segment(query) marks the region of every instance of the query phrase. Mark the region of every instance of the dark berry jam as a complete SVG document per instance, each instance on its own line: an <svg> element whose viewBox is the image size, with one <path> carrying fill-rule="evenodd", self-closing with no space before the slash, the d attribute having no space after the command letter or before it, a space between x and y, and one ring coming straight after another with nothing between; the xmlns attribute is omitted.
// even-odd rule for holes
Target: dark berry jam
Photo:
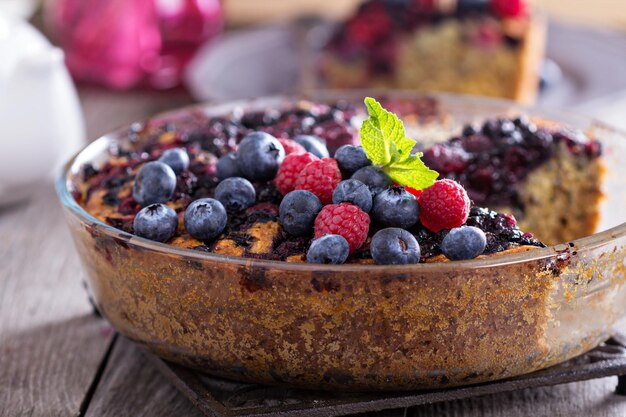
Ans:
<svg viewBox="0 0 626 417"><path fill-rule="evenodd" d="M472 207L466 225L477 227L484 231L487 239L487 246L483 254L486 255L501 252L516 246L527 246L546 247L541 242L533 238L532 234L528 233L524 233L517 227L517 223L514 217L510 215L495 212L486 208ZM442 253L440 248L441 242L448 232L447 230L436 233L430 231L419 224L411 231L416 237L420 244L422 261Z"/></svg>
<svg viewBox="0 0 626 417"><path fill-rule="evenodd" d="M523 212L524 208L519 193L518 184L526 179L529 173L550 159L561 146L565 146L573 156L592 158L598 157L601 152L600 144L585 137L582 133L563 130L552 131L546 128L538 127L523 116L516 119L498 119L488 120L478 129L472 126L465 126L462 131L462 136L453 138L448 141L425 150L423 160L430 167L439 172L440 176L458 181L466 188L469 196L477 206L498 207L509 207Z"/></svg>

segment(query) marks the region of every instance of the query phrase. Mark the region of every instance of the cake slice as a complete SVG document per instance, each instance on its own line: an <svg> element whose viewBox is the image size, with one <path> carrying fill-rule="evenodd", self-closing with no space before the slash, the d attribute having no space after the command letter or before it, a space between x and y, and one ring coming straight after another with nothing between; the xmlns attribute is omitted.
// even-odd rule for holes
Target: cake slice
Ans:
<svg viewBox="0 0 626 417"><path fill-rule="evenodd" d="M599 221L602 181L604 170L601 145L579 131L539 120L535 123L524 117L513 119L491 119L478 128L469 125L465 126L461 135L426 149L423 160L443 177L455 180L462 184L475 204L514 215L523 230L531 232L548 245L566 242L595 233Z"/></svg>
<svg viewBox="0 0 626 417"><path fill-rule="evenodd" d="M333 88L375 87L443 91L507 98L527 103L534 102L538 90L539 72L545 48L545 22L543 18L531 12L521 0L463 1L459 2L370 0L361 5L355 15L341 24L323 52L321 60L321 73L327 86Z"/></svg>

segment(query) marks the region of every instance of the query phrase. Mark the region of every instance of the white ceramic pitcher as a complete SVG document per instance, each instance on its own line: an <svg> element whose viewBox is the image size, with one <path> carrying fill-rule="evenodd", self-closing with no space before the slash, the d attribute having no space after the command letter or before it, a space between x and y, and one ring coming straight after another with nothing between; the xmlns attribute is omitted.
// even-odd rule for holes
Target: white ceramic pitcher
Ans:
<svg viewBox="0 0 626 417"><path fill-rule="evenodd" d="M0 205L10 204L28 197L33 191L37 183L48 180L60 163L80 147L84 140L84 124L77 94L68 72L64 65L62 51L52 46L44 37L25 21L3 15L0 11Z"/></svg>

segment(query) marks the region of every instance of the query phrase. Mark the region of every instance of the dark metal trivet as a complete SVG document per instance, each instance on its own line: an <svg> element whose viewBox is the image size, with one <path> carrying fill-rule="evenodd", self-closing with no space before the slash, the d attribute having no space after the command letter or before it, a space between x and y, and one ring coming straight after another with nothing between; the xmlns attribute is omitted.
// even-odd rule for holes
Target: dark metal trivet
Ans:
<svg viewBox="0 0 626 417"><path fill-rule="evenodd" d="M149 354L160 371L200 410L206 415L212 417L273 417L326 417L403 408L432 403L506 392L535 387L555 385L612 376L619 376L615 394L626 395L626 335L616 335L592 351L553 367L526 375L501 381L447 389L392 393L345 393L303 390L277 386L266 386L236 382L208 376L181 366L168 362Z"/></svg>

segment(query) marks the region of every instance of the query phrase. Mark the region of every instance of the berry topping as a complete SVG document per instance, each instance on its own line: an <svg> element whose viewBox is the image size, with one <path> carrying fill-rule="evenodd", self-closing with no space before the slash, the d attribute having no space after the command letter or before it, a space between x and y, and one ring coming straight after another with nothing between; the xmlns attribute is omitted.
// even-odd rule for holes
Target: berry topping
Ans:
<svg viewBox="0 0 626 417"><path fill-rule="evenodd" d="M280 142L283 147L285 151L285 155L304 153L308 151L301 145L293 140L285 138L279 138L278 141Z"/></svg>
<svg viewBox="0 0 626 417"><path fill-rule="evenodd" d="M403 187L399 186L394 186L378 194L375 198L373 204L372 216L375 221L386 227L397 227L407 229L414 225L419 220L419 206L416 198Z"/></svg>
<svg viewBox="0 0 626 417"><path fill-rule="evenodd" d="M484 253L493 253L500 252L509 248L512 244L545 247L542 243L534 239L532 234L521 232L517 225L515 218L510 215L493 211L485 208L473 207L466 222L466 226L474 226L479 228L485 232L487 240L487 246Z"/></svg>
<svg viewBox="0 0 626 417"><path fill-rule="evenodd" d="M513 216L479 208L482 204L519 209L521 202L515 185L556 152L570 152L576 156L595 158L602 152L598 144L569 129L538 126L526 117L490 119L480 126L465 125L460 135L424 151L424 161L441 171L442 180L434 182L438 174L425 166L412 138L406 137L402 122L373 99L364 100L369 114L358 137L355 127L362 117L351 106L310 104L293 109L233 114L227 117L212 117L198 124L195 117L191 126L178 122L158 125L133 133L133 147L111 149L112 160L96 168L85 164L81 173L87 189L74 195L81 205L106 205L105 221L114 227L139 236L180 246L198 245L192 237L205 241L194 249L265 259L289 261L306 259L310 262L329 263L357 262L387 264L415 263L443 255L453 260L492 254L519 246L543 246L531 234L520 231ZM335 151L335 158L320 159L290 138L296 137L314 152ZM399 113L412 112L412 107L394 106ZM470 198L479 204L468 212ZM352 145L360 138L362 146ZM159 156L159 161L146 162Z"/></svg>
<svg viewBox="0 0 626 417"><path fill-rule="evenodd" d="M339 183L333 193L332 200L334 204L338 204L344 202L355 204L362 210L367 213L371 210L373 202L371 193L368 187L361 182L355 179L349 179Z"/></svg>
<svg viewBox="0 0 626 417"><path fill-rule="evenodd" d="M262 132L255 132L246 136L241 142L237 151L237 160L238 166L244 177L254 181L268 181L274 178L284 158L285 154L283 147L277 139L268 133Z"/></svg>
<svg viewBox="0 0 626 417"><path fill-rule="evenodd" d="M467 167L467 163L469 156L465 150L460 146L451 146L447 144L437 144L425 151L423 157L425 163L431 168L439 172L461 172Z"/></svg>
<svg viewBox="0 0 626 417"><path fill-rule="evenodd" d="M323 140L317 136L307 135L299 135L294 138L294 141L304 147L306 151L311 153L320 158L328 158L329 154L328 150Z"/></svg>
<svg viewBox="0 0 626 417"><path fill-rule="evenodd" d="M516 17L524 15L526 11L526 7L525 0L492 0L492 7L495 13L503 17Z"/></svg>
<svg viewBox="0 0 626 417"><path fill-rule="evenodd" d="M221 180L231 177L236 177L242 175L237 163L236 154L237 153L231 152L220 157L217 162L216 167L216 173L217 177Z"/></svg>
<svg viewBox="0 0 626 417"><path fill-rule="evenodd" d="M321 138L325 142L326 148L331 152L335 151L344 144L353 144L358 143L358 135L355 128L351 125L347 125L342 120L343 117L335 117L335 120L327 120L319 124L312 129L313 134Z"/></svg>
<svg viewBox="0 0 626 417"><path fill-rule="evenodd" d="M210 240L221 234L226 226L228 220L226 211L223 205L217 200L210 198L205 198L194 201L190 204L185 211L184 216L184 224L187 231L190 235L200 240Z"/></svg>
<svg viewBox="0 0 626 417"><path fill-rule="evenodd" d="M179 174L187 169L188 169L190 161L189 157L187 153L184 149L180 148L175 148L173 149L169 149L164 152L158 160L166 164L171 167L175 174Z"/></svg>
<svg viewBox="0 0 626 417"><path fill-rule="evenodd" d="M296 190L286 194L279 206L279 214L280 222L284 229L290 234L294 236L304 236L312 234L315 219L323 206L319 199L311 192L303 190Z"/></svg>
<svg viewBox="0 0 626 417"><path fill-rule="evenodd" d="M487 244L485 233L479 228L471 226L461 226L461 227L453 229L443 238L441 245L441 249L444 255L451 260L463 260L475 258L484 252Z"/></svg>
<svg viewBox="0 0 626 417"><path fill-rule="evenodd" d="M489 0L458 0L457 9L461 12L473 12L471 11L479 12L488 9L489 4Z"/></svg>
<svg viewBox="0 0 626 417"><path fill-rule="evenodd" d="M534 169L543 164L564 147L576 156L597 157L597 151L592 149L597 142L580 137L574 132L560 128L556 130L537 126L524 115L514 119L498 118L486 120L480 127L464 126L461 137L457 137L424 151L424 161L430 166L438 170L442 178L455 180L464 186L471 200L478 206L508 207L514 210L524 211L523 197L518 186Z"/></svg>
<svg viewBox="0 0 626 417"><path fill-rule="evenodd" d="M256 192L252 184L246 179L239 177L232 177L226 179L219 183L215 190L215 199L219 200L227 210L238 211L243 210L253 205L256 200Z"/></svg>
<svg viewBox="0 0 626 417"><path fill-rule="evenodd" d="M399 228L387 228L379 231L373 236L370 247L372 257L377 264L391 265L410 264L417 264L420 260L420 247L414 236L406 230Z"/></svg>
<svg viewBox="0 0 626 417"><path fill-rule="evenodd" d="M370 160L368 159L365 151L361 146L343 145L336 151L334 156L343 174L348 177L361 168L372 164Z"/></svg>
<svg viewBox="0 0 626 417"><path fill-rule="evenodd" d="M290 154L286 156L281 165L274 181L277 189L284 195L294 190L296 181L299 177L306 166L312 162L318 160L316 156L308 152L297 154Z"/></svg>
<svg viewBox="0 0 626 417"><path fill-rule="evenodd" d="M322 158L324 159L314 161L308 164L300 173L295 184L295 189L309 190L318 197L323 204L328 204L332 202L333 191L340 181L342 177L339 168L335 159L331 158Z"/></svg>
<svg viewBox="0 0 626 417"><path fill-rule="evenodd" d="M306 262L320 264L341 264L345 262L349 254L349 245L345 238L339 235L328 234L317 239L313 240L307 253Z"/></svg>
<svg viewBox="0 0 626 417"><path fill-rule="evenodd" d="M468 124L463 126L462 133L463 136L470 136L474 135L478 133L478 131L472 124Z"/></svg>
<svg viewBox="0 0 626 417"><path fill-rule="evenodd" d="M145 206L156 203L163 203L168 201L173 195L176 185L176 176L173 170L169 166L162 162L154 161L145 164L139 171L135 179L132 192L134 198L141 206Z"/></svg>
<svg viewBox="0 0 626 417"><path fill-rule="evenodd" d="M348 242L351 253L361 247L367 238L370 223L370 219L368 215L356 206L348 203L341 203L328 205L322 208L315 220L314 226L315 232L315 239L327 234L337 234L343 236Z"/></svg>
<svg viewBox="0 0 626 417"><path fill-rule="evenodd" d="M447 179L436 181L432 186L424 190L419 198L420 214L420 221L425 227L434 232L438 232L444 229L451 229L463 225L466 221L468 217L470 208L470 200L464 188L459 184L454 181Z"/></svg>
<svg viewBox="0 0 626 417"><path fill-rule="evenodd" d="M369 187L371 193L374 196L386 189L391 185L391 181L389 177L383 172L379 170L372 166L366 166L356 171L351 177L352 178L360 181Z"/></svg>
<svg viewBox="0 0 626 417"><path fill-rule="evenodd" d="M134 233L139 236L152 240L162 242L166 242L175 235L178 223L178 217L175 211L167 205L161 204L151 204L138 212L134 220L133 225Z"/></svg>
<svg viewBox="0 0 626 417"><path fill-rule="evenodd" d="M383 2L365 2L361 7L358 14L350 19L346 24L346 31L349 37L358 45L362 47L370 47L376 42L388 36L392 33L393 23L388 14L385 6Z"/></svg>

